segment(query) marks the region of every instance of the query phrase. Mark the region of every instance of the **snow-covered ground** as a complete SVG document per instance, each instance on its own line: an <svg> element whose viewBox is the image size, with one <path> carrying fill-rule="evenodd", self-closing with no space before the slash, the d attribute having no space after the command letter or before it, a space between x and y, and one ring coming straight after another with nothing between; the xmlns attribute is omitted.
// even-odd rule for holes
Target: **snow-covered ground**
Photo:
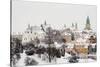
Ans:
<svg viewBox="0 0 100 67"><path fill-rule="evenodd" d="M16 67L32 67L30 66L25 66L25 61L26 57L29 57L37 61L35 62L38 62L38 65L47 64L64 64L69 63L68 60L70 56L71 58L71 55L67 53L65 53L65 56L60 58L56 58L51 61L51 63L48 62L48 59L44 60L41 58L39 58L37 54L31 55L33 56L28 56L24 53L21 54L21 59L16 63ZM79 60L79 63L94 62L96 60L90 59L77 59Z"/></svg>

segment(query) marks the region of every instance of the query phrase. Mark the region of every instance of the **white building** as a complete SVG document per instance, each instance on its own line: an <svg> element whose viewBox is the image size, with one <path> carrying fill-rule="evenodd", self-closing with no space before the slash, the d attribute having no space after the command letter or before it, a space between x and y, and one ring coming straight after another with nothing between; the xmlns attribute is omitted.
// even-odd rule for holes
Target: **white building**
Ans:
<svg viewBox="0 0 100 67"><path fill-rule="evenodd" d="M38 38L39 40L43 39L45 34L41 29L39 26L32 26L28 25L28 27L25 31L22 37L22 44L27 43L33 41L34 41L34 39Z"/></svg>

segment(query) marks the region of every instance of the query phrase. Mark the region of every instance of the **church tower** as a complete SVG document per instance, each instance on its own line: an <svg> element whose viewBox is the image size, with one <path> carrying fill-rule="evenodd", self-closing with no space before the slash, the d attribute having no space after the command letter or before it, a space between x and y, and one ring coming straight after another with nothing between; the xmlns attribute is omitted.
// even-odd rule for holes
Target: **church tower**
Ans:
<svg viewBox="0 0 100 67"><path fill-rule="evenodd" d="M32 28L31 27L29 23L28 25L28 29Z"/></svg>
<svg viewBox="0 0 100 67"><path fill-rule="evenodd" d="M71 27L74 28L74 25L73 22Z"/></svg>
<svg viewBox="0 0 100 67"><path fill-rule="evenodd" d="M89 16L87 16L86 21L85 30L91 30L91 26Z"/></svg>
<svg viewBox="0 0 100 67"><path fill-rule="evenodd" d="M75 28L77 31L78 28L77 23L75 23Z"/></svg>

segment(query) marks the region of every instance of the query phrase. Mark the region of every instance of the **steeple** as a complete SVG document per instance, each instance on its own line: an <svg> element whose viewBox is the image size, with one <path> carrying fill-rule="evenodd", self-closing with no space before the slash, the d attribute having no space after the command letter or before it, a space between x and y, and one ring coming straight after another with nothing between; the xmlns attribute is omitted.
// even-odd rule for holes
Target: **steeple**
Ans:
<svg viewBox="0 0 100 67"><path fill-rule="evenodd" d="M90 20L88 15L87 17L86 22L86 24L90 24Z"/></svg>
<svg viewBox="0 0 100 67"><path fill-rule="evenodd" d="M91 26L89 16L87 16L86 21L85 31L86 30L91 30L90 24Z"/></svg>
<svg viewBox="0 0 100 67"><path fill-rule="evenodd" d="M47 24L45 19L44 25L48 25Z"/></svg>
<svg viewBox="0 0 100 67"><path fill-rule="evenodd" d="M29 25L31 24L28 24L28 28L29 30L31 26Z"/></svg>
<svg viewBox="0 0 100 67"><path fill-rule="evenodd" d="M66 29L66 24L64 24L64 28Z"/></svg>
<svg viewBox="0 0 100 67"><path fill-rule="evenodd" d="M74 25L72 22L72 27L73 29Z"/></svg>
<svg viewBox="0 0 100 67"><path fill-rule="evenodd" d="M77 23L75 23L75 28L77 31L78 26L77 28Z"/></svg>

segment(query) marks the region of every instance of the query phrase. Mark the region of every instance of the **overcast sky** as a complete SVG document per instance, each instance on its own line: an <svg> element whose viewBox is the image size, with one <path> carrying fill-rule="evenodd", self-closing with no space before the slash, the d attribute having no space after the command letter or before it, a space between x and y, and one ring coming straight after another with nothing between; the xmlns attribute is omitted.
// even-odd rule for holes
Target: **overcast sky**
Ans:
<svg viewBox="0 0 100 67"><path fill-rule="evenodd" d="M62 28L62 27L65 23L67 27L70 27L72 23L77 23L78 25L78 29L80 30L84 29L86 22L86 17L89 16L90 18L91 28L94 30L96 30L96 24L97 22L96 17L97 19L96 11L97 13L96 8L96 6L80 5L65 4L47 3L36 2L30 1L13 1L12 4L12 32L24 32L27 27L28 23L29 24L33 26L36 25L40 26L39 25L44 23L45 19L47 22L47 23L53 25L53 27L58 28L56 27L61 28Z"/></svg>

